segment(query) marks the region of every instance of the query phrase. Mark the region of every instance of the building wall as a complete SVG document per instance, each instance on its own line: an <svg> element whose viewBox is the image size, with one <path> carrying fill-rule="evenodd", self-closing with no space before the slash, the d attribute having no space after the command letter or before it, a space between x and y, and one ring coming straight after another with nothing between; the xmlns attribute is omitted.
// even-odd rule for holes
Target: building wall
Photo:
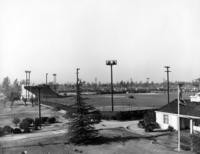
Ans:
<svg viewBox="0 0 200 154"><path fill-rule="evenodd" d="M160 125L161 129L166 129L170 126L171 126L176 130L178 130L177 121L178 119L176 114L167 113L156 111L155 110L156 114L156 122ZM200 132L200 124L199 126L195 126L193 122L193 124L189 126L189 119L187 118L180 118L180 127L182 128L189 127L193 126L192 130L195 131ZM169 123L167 124L164 123L164 115L168 115L169 121Z"/></svg>
<svg viewBox="0 0 200 154"><path fill-rule="evenodd" d="M178 129L177 124L177 119L178 121L177 115L173 114L167 113L156 111L156 122L160 125L161 129L166 129L170 126L174 128L176 131ZM168 124L164 123L164 115L168 115Z"/></svg>
<svg viewBox="0 0 200 154"><path fill-rule="evenodd" d="M193 126L193 130L196 131L200 132L200 126Z"/></svg>

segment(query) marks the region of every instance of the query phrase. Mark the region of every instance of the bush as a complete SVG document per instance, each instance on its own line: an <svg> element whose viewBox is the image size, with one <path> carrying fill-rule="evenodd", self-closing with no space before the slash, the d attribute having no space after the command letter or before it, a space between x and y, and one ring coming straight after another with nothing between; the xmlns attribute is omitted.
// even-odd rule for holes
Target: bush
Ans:
<svg viewBox="0 0 200 154"><path fill-rule="evenodd" d="M17 127L18 123L20 123L20 119L16 117L15 116L12 122L13 122Z"/></svg>
<svg viewBox="0 0 200 154"><path fill-rule="evenodd" d="M200 154L200 145L199 147L200 143L200 133L196 133L198 134L192 134L191 136L192 142L192 146L193 152L198 153L196 154Z"/></svg>
<svg viewBox="0 0 200 154"><path fill-rule="evenodd" d="M40 125L40 119L39 118L35 118L34 123L34 129L37 130L38 130L38 128Z"/></svg>
<svg viewBox="0 0 200 154"><path fill-rule="evenodd" d="M101 117L102 119L111 120L119 120L123 121L130 120L135 120L142 119L143 117L144 112L142 111L120 111L122 112L117 111L111 112L113 111L102 111L101 113Z"/></svg>
<svg viewBox="0 0 200 154"><path fill-rule="evenodd" d="M145 125L143 120L140 120L138 123L138 127L141 128L145 128Z"/></svg>
<svg viewBox="0 0 200 154"><path fill-rule="evenodd" d="M20 128L17 128L13 129L13 131L14 134L18 134L22 133L21 129Z"/></svg>
<svg viewBox="0 0 200 154"><path fill-rule="evenodd" d="M30 131L30 127L29 129L30 125L29 121L24 119L20 124L19 127L25 131L22 132L26 133L29 133Z"/></svg>
<svg viewBox="0 0 200 154"><path fill-rule="evenodd" d="M145 125L146 126L149 124L156 122L155 112L153 111L147 111L144 115L144 119L143 117Z"/></svg>
<svg viewBox="0 0 200 154"><path fill-rule="evenodd" d="M8 126L4 126L3 129L4 134L11 134L13 132L13 128L7 125Z"/></svg>
<svg viewBox="0 0 200 154"><path fill-rule="evenodd" d="M153 125L149 124L150 125L145 126L145 132L153 132Z"/></svg>
<svg viewBox="0 0 200 154"><path fill-rule="evenodd" d="M4 135L4 132L2 127L0 127L0 137Z"/></svg>
<svg viewBox="0 0 200 154"><path fill-rule="evenodd" d="M34 120L31 118L26 118L22 120L22 122L26 122L29 123L29 128L32 124L33 126Z"/></svg>
<svg viewBox="0 0 200 154"><path fill-rule="evenodd" d="M168 130L171 132L175 130L174 129L172 126L168 126Z"/></svg>
<svg viewBox="0 0 200 154"><path fill-rule="evenodd" d="M56 118L55 117L51 117L49 118L48 119L48 123L52 124L56 122Z"/></svg>
<svg viewBox="0 0 200 154"><path fill-rule="evenodd" d="M48 122L49 118L47 117L41 117L41 123L43 124L47 122Z"/></svg>
<svg viewBox="0 0 200 154"><path fill-rule="evenodd" d="M130 99L134 99L136 98L132 95L130 95L129 97Z"/></svg>
<svg viewBox="0 0 200 154"><path fill-rule="evenodd" d="M160 128L159 124L155 122L151 122L153 123L150 123L146 125L145 126L145 131L148 132L153 132L154 129L159 128Z"/></svg>

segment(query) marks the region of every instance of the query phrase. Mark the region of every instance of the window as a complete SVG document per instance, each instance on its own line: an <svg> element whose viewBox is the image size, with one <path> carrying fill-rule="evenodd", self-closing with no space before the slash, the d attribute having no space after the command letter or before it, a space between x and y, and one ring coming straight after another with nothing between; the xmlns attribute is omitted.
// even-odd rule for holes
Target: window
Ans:
<svg viewBox="0 0 200 154"><path fill-rule="evenodd" d="M163 120L164 124L169 124L169 119L168 115L163 115Z"/></svg>

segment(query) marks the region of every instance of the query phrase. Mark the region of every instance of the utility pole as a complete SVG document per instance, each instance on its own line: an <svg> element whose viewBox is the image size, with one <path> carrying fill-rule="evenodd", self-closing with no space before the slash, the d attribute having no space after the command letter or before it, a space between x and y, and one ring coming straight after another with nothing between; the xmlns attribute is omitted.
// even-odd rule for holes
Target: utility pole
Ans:
<svg viewBox="0 0 200 154"><path fill-rule="evenodd" d="M37 87L38 91L38 98L39 112L39 123L41 129L41 98L40 100L41 87L39 86Z"/></svg>
<svg viewBox="0 0 200 154"><path fill-rule="evenodd" d="M48 77L48 73L46 73L46 86L48 83L48 79L47 81Z"/></svg>
<svg viewBox="0 0 200 154"><path fill-rule="evenodd" d="M77 101L78 106L80 102L79 99L79 72L80 68L77 68L76 71L76 86L77 100Z"/></svg>
<svg viewBox="0 0 200 154"><path fill-rule="evenodd" d="M169 70L170 67L168 66L163 67L167 69L166 70L165 72L167 72L167 89L168 101L168 105L170 100L169 93L169 72L172 72L170 71Z"/></svg>
<svg viewBox="0 0 200 154"><path fill-rule="evenodd" d="M178 134L178 150L180 153L180 99L182 99L182 89L181 89L183 84L181 83L179 83L178 86L178 97L177 95L178 99L178 103L177 101L178 108L177 106L178 110L177 120Z"/></svg>
<svg viewBox="0 0 200 154"><path fill-rule="evenodd" d="M112 109L112 113L114 111L114 107L113 96L113 65L117 65L117 60L107 60L106 63L107 66L108 64L111 68L111 101Z"/></svg>

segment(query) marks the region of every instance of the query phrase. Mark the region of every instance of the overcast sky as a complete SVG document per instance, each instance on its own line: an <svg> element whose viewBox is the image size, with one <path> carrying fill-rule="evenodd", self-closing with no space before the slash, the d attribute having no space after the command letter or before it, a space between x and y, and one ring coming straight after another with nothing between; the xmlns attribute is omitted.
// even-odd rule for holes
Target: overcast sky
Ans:
<svg viewBox="0 0 200 154"><path fill-rule="evenodd" d="M171 70L170 79L174 81L179 80L190 81L200 76L200 0L97 0L0 0L0 81L7 75L12 79L17 78L20 80L25 78L24 70L31 70L31 79L38 83L45 82L45 73L49 72L49 80L53 79L52 74L57 72L57 81L61 83L75 81L75 72L77 67L80 67L80 77L84 80L94 82L95 77L102 82L110 82L110 68L104 64L107 59L115 59L119 62L114 68L114 81L127 80L133 79L133 81L145 81L148 76L150 81L161 82L167 77L163 67L170 64Z"/></svg>

